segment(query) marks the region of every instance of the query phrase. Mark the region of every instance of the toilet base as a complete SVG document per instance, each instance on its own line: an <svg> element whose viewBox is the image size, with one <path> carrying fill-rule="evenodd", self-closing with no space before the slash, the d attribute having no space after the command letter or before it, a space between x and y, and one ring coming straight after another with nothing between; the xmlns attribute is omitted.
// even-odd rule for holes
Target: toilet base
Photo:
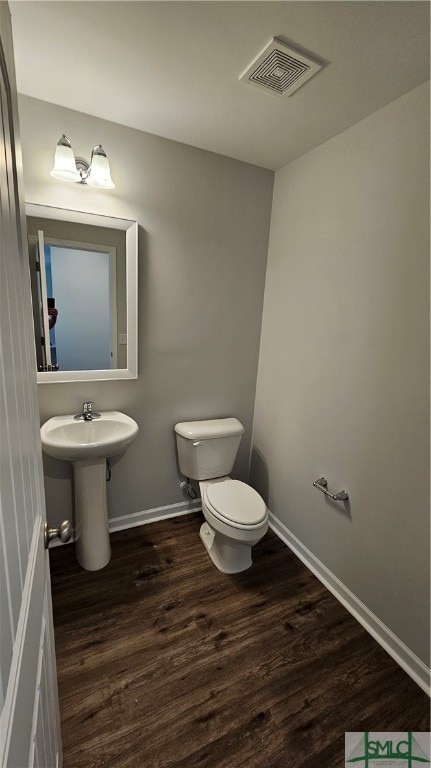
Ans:
<svg viewBox="0 0 431 768"><path fill-rule="evenodd" d="M250 544L246 544L230 539L215 531L205 521L200 528L200 537L213 563L220 572L227 574L233 574L241 572L248 569L252 564L251 552L252 548Z"/></svg>

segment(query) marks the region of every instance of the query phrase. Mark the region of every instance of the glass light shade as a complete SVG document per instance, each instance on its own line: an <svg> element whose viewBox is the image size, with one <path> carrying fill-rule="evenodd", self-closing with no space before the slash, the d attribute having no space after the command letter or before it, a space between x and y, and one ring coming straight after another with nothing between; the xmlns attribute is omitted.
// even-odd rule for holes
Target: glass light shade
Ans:
<svg viewBox="0 0 431 768"><path fill-rule="evenodd" d="M52 177L60 180L74 182L79 182L81 179L80 174L76 167L74 152L66 137L61 138L56 147L54 166L50 173Z"/></svg>
<svg viewBox="0 0 431 768"><path fill-rule="evenodd" d="M101 145L95 147L92 153L91 162L88 176L86 180L87 184L97 188L112 189L116 187L111 177L109 162Z"/></svg>

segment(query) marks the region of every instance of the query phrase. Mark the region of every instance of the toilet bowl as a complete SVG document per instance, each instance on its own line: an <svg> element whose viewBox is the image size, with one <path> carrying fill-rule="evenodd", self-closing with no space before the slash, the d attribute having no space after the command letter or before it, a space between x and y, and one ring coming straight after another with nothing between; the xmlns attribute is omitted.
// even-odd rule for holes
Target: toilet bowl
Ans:
<svg viewBox="0 0 431 768"><path fill-rule="evenodd" d="M212 561L219 571L229 574L238 573L247 569L252 565L252 548L265 534L268 528L268 515L265 503L258 493L243 482L226 477L199 483L202 502L202 509L206 522L201 525L200 537Z"/></svg>

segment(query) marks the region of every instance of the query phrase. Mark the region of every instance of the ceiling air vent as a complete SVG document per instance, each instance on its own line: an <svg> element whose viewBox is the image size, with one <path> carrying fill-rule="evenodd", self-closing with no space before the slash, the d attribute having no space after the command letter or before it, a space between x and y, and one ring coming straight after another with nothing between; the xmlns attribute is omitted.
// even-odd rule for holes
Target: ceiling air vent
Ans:
<svg viewBox="0 0 431 768"><path fill-rule="evenodd" d="M253 62L241 76L240 79L274 94L282 96L289 96L293 93L321 69L321 64L290 48L278 39L274 37L272 41Z"/></svg>

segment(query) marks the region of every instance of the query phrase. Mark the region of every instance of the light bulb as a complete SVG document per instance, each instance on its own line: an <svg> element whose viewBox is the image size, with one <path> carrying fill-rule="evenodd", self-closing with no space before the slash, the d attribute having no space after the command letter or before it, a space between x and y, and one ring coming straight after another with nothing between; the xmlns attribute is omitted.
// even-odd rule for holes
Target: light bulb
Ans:
<svg viewBox="0 0 431 768"><path fill-rule="evenodd" d="M86 182L90 185L97 188L114 189L115 185L111 178L109 162L101 145L97 145L92 152L90 167L88 176Z"/></svg>
<svg viewBox="0 0 431 768"><path fill-rule="evenodd" d="M80 174L76 167L75 158L69 139L63 134L56 146L55 159L54 166L50 173L50 175L59 180L74 182L79 182L81 178Z"/></svg>

